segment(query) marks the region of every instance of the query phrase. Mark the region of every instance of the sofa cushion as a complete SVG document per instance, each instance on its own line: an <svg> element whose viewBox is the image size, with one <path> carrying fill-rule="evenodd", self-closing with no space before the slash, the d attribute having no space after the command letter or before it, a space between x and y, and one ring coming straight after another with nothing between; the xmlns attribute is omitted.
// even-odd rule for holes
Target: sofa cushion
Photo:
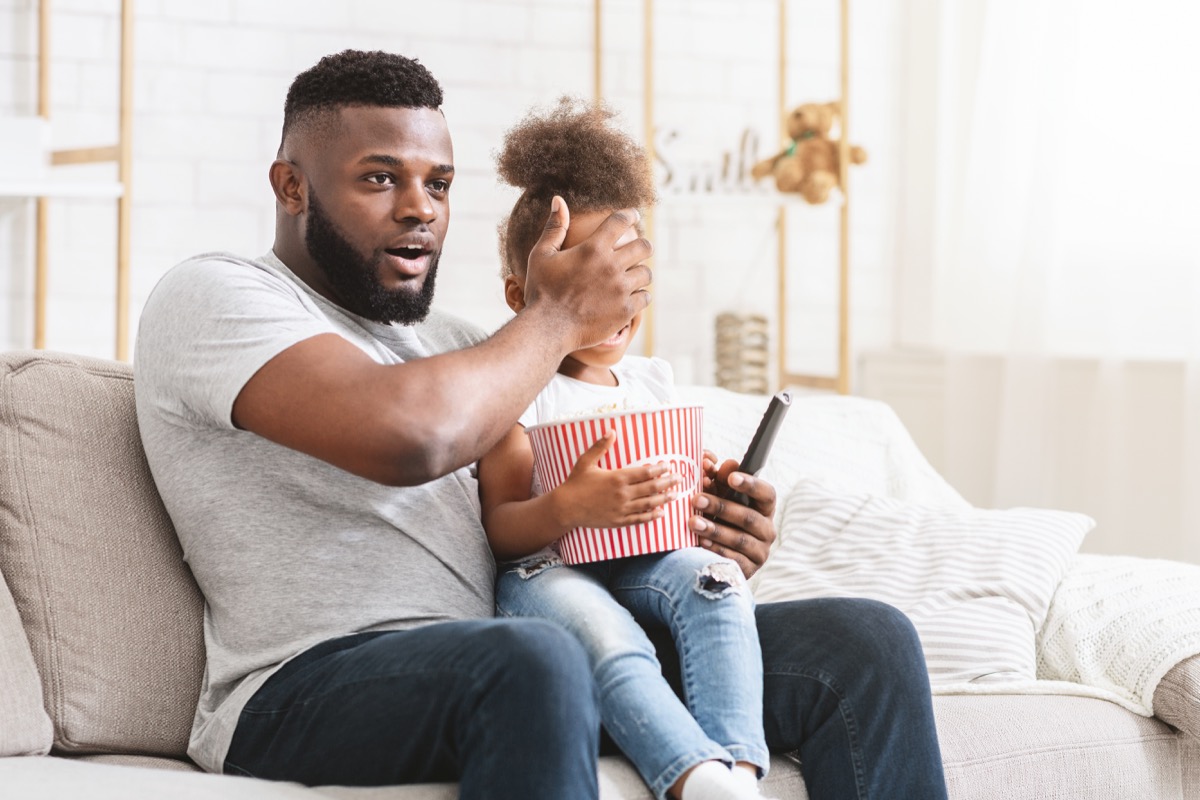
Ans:
<svg viewBox="0 0 1200 800"><path fill-rule="evenodd" d="M1159 682L1153 696L1153 711L1156 716L1176 728L1200 740L1200 656L1193 656L1182 661L1169 670Z"/></svg>
<svg viewBox="0 0 1200 800"><path fill-rule="evenodd" d="M49 751L52 740L52 725L43 707L41 684L22 624L4 576L0 572L0 722L0 757L44 754Z"/></svg>
<svg viewBox="0 0 1200 800"><path fill-rule="evenodd" d="M111 756L71 758L14 758L0 760L0 785L14 797L24 797L101 800L128 800L132 798L163 798L191 800L381 800L455 800L459 795L456 783L438 783L391 786L323 786L306 788L294 783L224 775L194 774L179 762ZM619 756L604 756L599 761L600 800L654 800L654 796L627 760ZM809 798L800 772L792 758L773 755L770 771L761 786L765 796L799 800Z"/></svg>
<svg viewBox="0 0 1200 800"><path fill-rule="evenodd" d="M295 783L167 769L85 762L77 759L51 757L0 759L0 782L6 798L36 798L40 800L208 800L323 800L321 793Z"/></svg>
<svg viewBox="0 0 1200 800"><path fill-rule="evenodd" d="M995 800L1021 798L1086 798L1090 800L1126 800L1146 798L1194 799L1200 796L1195 766L1200 750L1192 740L1174 733L1158 719L1139 716L1111 702L1092 698L1047 695L935 696L934 709L950 797Z"/></svg>
<svg viewBox="0 0 1200 800"><path fill-rule="evenodd" d="M202 602L148 470L136 425L131 367L124 363L44 352L17 352L0 355L0 569L7 578L42 680L45 707L53 721L55 749L70 752L122 752L184 756L203 671Z"/></svg>

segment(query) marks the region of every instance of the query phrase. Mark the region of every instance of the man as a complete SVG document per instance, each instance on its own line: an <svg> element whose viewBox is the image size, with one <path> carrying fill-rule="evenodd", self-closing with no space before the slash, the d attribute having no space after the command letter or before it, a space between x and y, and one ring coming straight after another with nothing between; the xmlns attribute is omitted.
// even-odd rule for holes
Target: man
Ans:
<svg viewBox="0 0 1200 800"><path fill-rule="evenodd" d="M637 212L617 212L580 246L560 251L570 211L557 199L528 268L525 310L492 336L430 309L448 217L454 158L437 82L419 63L393 54L348 51L326 58L296 78L286 100L282 144L269 176L277 201L276 238L271 252L255 260L213 253L178 264L160 281L143 311L134 368L139 423L150 466L205 600L207 668L188 752L205 769L320 784L376 784L458 780L465 798L595 798L599 727L596 694L581 647L563 631L543 621L492 619L494 566L480 522L473 463L509 429L567 353L603 340L648 304L650 244L641 238L614 248ZM778 750L800 749L812 798L945 796L924 666L912 626L895 610L859 600L765 605L758 611L766 675L768 741ZM773 538L774 489L725 465L720 476L751 497L751 507L696 500L716 521L692 520L707 546L736 558L749 575L763 563Z"/></svg>

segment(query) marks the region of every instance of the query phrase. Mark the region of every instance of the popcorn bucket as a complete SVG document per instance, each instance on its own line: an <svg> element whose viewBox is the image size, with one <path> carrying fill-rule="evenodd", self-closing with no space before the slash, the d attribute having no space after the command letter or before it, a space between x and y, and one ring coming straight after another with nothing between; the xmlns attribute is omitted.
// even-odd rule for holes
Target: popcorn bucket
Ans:
<svg viewBox="0 0 1200 800"><path fill-rule="evenodd" d="M670 501L661 507L663 515L646 523L616 528L575 528L556 543L560 554L567 564L576 564L670 550L697 545L697 538L688 525L692 512L689 500L701 487L703 407L699 406L676 406L649 410L621 412L566 419L532 426L527 430L534 454L534 470L544 491L548 491L566 480L579 457L608 430L615 430L616 439L598 463L601 468L614 469L665 462L682 480Z"/></svg>

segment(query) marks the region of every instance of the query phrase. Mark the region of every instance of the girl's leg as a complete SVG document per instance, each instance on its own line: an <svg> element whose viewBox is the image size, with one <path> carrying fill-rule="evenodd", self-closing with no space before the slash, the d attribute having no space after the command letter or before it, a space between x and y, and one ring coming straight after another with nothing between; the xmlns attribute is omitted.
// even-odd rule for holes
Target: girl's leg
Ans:
<svg viewBox="0 0 1200 800"><path fill-rule="evenodd" d="M688 708L705 733L738 761L754 764L764 773L769 763L762 718L763 698L762 656L757 634L753 597L736 563L699 548L689 548L665 553L626 559L614 564L610 590L640 624L651 627L665 625L671 632L679 655L682 690Z"/></svg>
<svg viewBox="0 0 1200 800"><path fill-rule="evenodd" d="M508 617L539 617L555 621L573 633L586 651L600 696L601 718L610 736L632 762L657 797L664 798L668 789L690 768L705 760L730 761L730 754L709 738L663 678L655 652L641 627L615 599L597 576L612 565L589 568L571 567L543 559L536 564L518 565L505 569L498 578L496 588L498 614Z"/></svg>

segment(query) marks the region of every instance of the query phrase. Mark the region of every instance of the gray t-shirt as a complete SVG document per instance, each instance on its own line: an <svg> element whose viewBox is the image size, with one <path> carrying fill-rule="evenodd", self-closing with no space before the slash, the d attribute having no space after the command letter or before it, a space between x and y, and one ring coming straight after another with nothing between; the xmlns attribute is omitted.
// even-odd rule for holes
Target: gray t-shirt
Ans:
<svg viewBox="0 0 1200 800"><path fill-rule="evenodd" d="M481 524L476 479L467 467L419 487L386 487L234 427L231 420L233 402L247 381L269 360L293 344L326 332L342 336L381 364L395 364L472 345L484 339L482 330L436 311L416 326L384 325L352 315L316 294L271 253L255 261L215 252L186 261L169 270L151 294L140 320L134 368L138 422L149 464L192 571L204 595L207 665L188 754L209 771L220 771L243 704L283 662L322 640L362 631L410 628L434 622L492 616L494 564Z"/></svg>

